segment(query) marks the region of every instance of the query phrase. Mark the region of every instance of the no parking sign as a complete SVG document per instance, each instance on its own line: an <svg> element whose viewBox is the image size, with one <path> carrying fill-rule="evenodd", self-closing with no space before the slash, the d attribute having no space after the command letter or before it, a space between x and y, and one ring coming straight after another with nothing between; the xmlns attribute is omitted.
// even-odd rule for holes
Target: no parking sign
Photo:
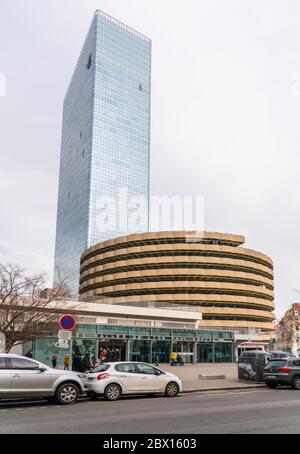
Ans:
<svg viewBox="0 0 300 454"><path fill-rule="evenodd" d="M62 330L72 331L74 328L76 324L75 318L71 315L67 314L60 317L59 321L59 325Z"/></svg>

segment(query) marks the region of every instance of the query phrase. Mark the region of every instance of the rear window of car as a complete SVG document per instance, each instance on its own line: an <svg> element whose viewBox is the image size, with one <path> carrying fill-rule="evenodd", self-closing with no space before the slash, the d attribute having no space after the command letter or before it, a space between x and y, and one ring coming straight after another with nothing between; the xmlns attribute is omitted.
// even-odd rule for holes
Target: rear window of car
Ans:
<svg viewBox="0 0 300 454"><path fill-rule="evenodd" d="M282 367L286 365L287 361L285 360L274 360L270 359L272 360L268 361L267 366L274 367Z"/></svg>
<svg viewBox="0 0 300 454"><path fill-rule="evenodd" d="M108 364L102 364L98 366L97 366L89 372L93 373L104 372L108 369L109 369L110 365Z"/></svg>
<svg viewBox="0 0 300 454"><path fill-rule="evenodd" d="M135 368L134 364L130 363L123 363L125 364L121 364L115 365L115 370L120 371L118 372L131 373L135 373L137 372Z"/></svg>

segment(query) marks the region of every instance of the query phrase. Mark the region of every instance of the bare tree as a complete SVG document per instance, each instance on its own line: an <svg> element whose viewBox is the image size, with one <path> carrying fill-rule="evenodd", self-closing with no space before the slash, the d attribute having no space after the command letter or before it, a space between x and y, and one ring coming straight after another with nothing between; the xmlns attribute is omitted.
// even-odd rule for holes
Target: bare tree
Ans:
<svg viewBox="0 0 300 454"><path fill-rule="evenodd" d="M27 276L24 270L17 265L13 264L0 264L0 331L5 335L6 341L6 351L9 352L13 346L19 345L51 332L53 325L58 319L59 315L63 310L64 302L69 296L65 283L61 280L55 284L55 288L51 289L47 289L46 296L41 297L41 291L45 289L46 283L46 274L40 274Z"/></svg>

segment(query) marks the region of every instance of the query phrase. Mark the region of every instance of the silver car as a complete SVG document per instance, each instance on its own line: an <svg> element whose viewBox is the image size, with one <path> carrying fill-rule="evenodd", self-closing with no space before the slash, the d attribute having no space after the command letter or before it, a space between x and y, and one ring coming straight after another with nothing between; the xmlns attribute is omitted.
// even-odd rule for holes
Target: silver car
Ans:
<svg viewBox="0 0 300 454"><path fill-rule="evenodd" d="M61 404L72 404L76 402L79 396L87 391L84 374L76 372L53 369L39 362L29 358L13 354L0 354L0 399L21 398L31 398L42 397L46 398L50 401L55 401Z"/></svg>

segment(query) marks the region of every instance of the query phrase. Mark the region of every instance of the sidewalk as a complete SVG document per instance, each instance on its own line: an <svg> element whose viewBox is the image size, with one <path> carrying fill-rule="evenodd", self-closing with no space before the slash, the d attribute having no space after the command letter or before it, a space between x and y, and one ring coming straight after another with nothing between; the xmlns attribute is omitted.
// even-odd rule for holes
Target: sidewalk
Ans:
<svg viewBox="0 0 300 454"><path fill-rule="evenodd" d="M200 363L202 364L178 366L172 367L168 364L160 364L159 367L167 372L173 373L181 379L183 383L183 392L201 391L222 390L258 388L265 388L264 384L248 382L249 381L238 380L237 365L236 363ZM223 374L227 377L224 379L198 379L199 374Z"/></svg>

